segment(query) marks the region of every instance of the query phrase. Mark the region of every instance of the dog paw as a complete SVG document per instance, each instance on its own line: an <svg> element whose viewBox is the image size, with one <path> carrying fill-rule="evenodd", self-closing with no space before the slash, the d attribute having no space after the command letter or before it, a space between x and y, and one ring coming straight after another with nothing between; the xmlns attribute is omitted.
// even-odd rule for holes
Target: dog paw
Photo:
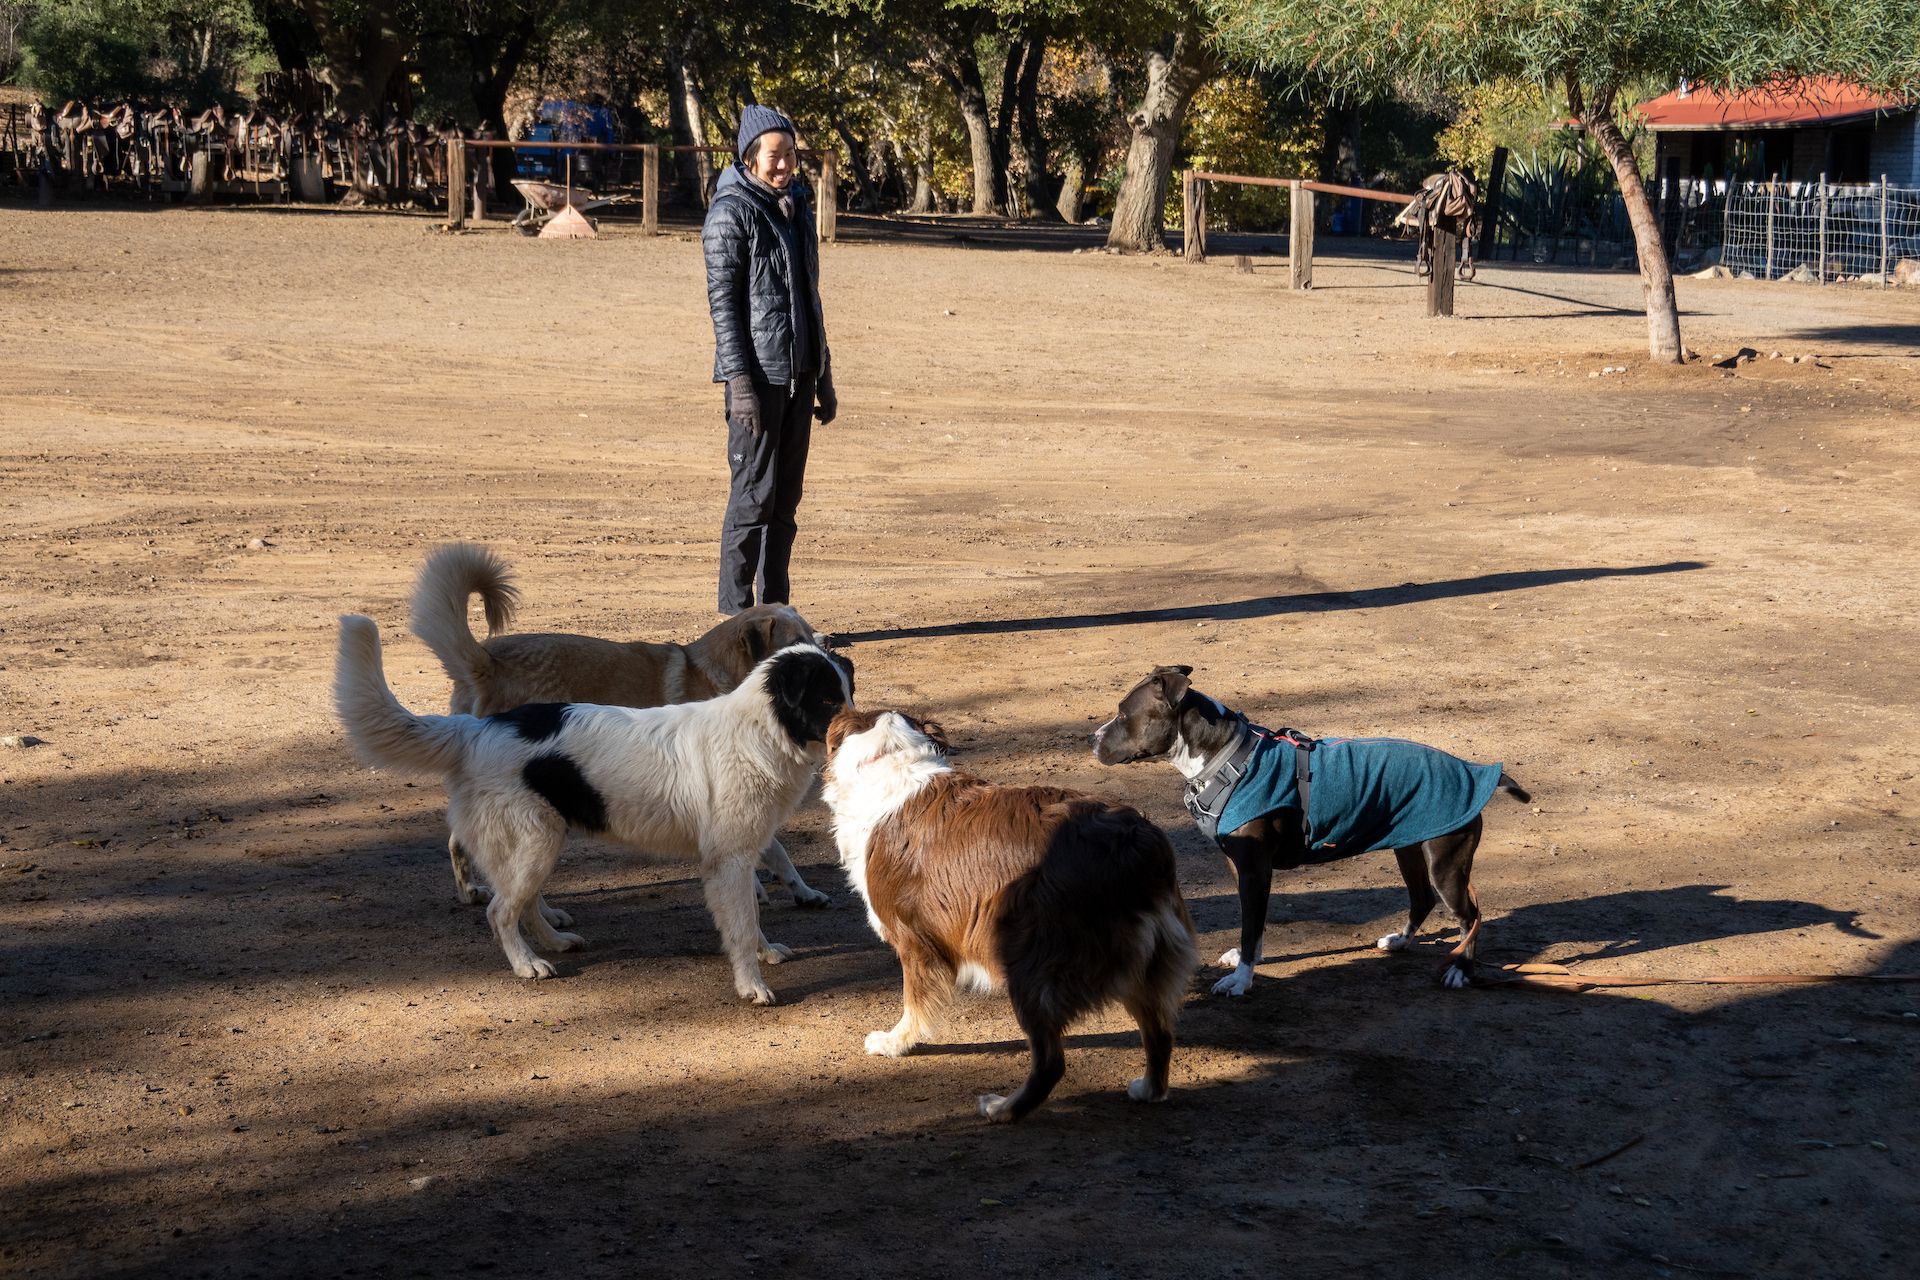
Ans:
<svg viewBox="0 0 1920 1280"><path fill-rule="evenodd" d="M533 957L525 962L515 963L513 967L517 976L529 979L547 979L557 977L558 970L551 962L539 957Z"/></svg>
<svg viewBox="0 0 1920 1280"><path fill-rule="evenodd" d="M1220 955L1216 963L1221 967L1232 969L1237 968L1240 963L1240 949L1236 947L1228 950Z"/></svg>
<svg viewBox="0 0 1920 1280"><path fill-rule="evenodd" d="M889 1031L876 1031L867 1034L864 1043L865 1053L875 1056L901 1057L911 1046Z"/></svg>
<svg viewBox="0 0 1920 1280"><path fill-rule="evenodd" d="M1402 950L1409 945L1410 939L1407 935L1396 932L1384 935L1376 940L1375 945L1377 949L1390 952Z"/></svg>
<svg viewBox="0 0 1920 1280"><path fill-rule="evenodd" d="M762 962L769 965L778 964L793 959L795 954L791 948L783 944L768 942L763 945L759 953L759 957Z"/></svg>
<svg viewBox="0 0 1920 1280"><path fill-rule="evenodd" d="M1442 986L1449 989L1465 989L1472 985L1470 965L1456 963L1448 965L1441 973L1439 980Z"/></svg>
<svg viewBox="0 0 1920 1280"><path fill-rule="evenodd" d="M814 909L826 907L832 900L830 895L805 885L793 886L793 896L796 907Z"/></svg>
<svg viewBox="0 0 1920 1280"><path fill-rule="evenodd" d="M487 903L492 898L492 890L484 885L475 884L462 888L456 887L456 898L465 905L481 905Z"/></svg>
<svg viewBox="0 0 1920 1280"><path fill-rule="evenodd" d="M1133 1079L1126 1090L1127 1098L1137 1102L1161 1102L1166 1100L1167 1094L1164 1090L1156 1094L1147 1078L1143 1076Z"/></svg>
<svg viewBox="0 0 1920 1280"><path fill-rule="evenodd" d="M1252 985L1252 973L1244 967L1236 970L1217 981L1212 988L1212 994L1233 997L1243 997L1249 993Z"/></svg>
<svg viewBox="0 0 1920 1280"><path fill-rule="evenodd" d="M777 999L771 989L763 983L757 983L751 986L738 989L738 994L754 1005L764 1007L777 1005Z"/></svg>
<svg viewBox="0 0 1920 1280"><path fill-rule="evenodd" d="M540 909L543 919L551 926L557 929L566 929L574 924L574 918L566 911L556 908L548 907L543 904Z"/></svg>
<svg viewBox="0 0 1920 1280"><path fill-rule="evenodd" d="M585 939L581 935L559 931L555 936L555 945L553 949L560 951L571 951L584 949L587 944Z"/></svg>
<svg viewBox="0 0 1920 1280"><path fill-rule="evenodd" d="M992 1123L1008 1123L1014 1118L1007 1098L1000 1095L984 1094L978 1096L978 1111L981 1117Z"/></svg>

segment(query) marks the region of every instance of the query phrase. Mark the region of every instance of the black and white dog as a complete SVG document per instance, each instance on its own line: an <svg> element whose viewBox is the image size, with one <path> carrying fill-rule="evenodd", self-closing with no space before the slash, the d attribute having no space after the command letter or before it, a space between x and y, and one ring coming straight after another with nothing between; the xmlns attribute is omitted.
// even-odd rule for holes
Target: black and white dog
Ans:
<svg viewBox="0 0 1920 1280"><path fill-rule="evenodd" d="M595 831L647 852L697 858L707 903L733 967L736 991L757 1005L776 1002L759 969L792 955L760 934L753 868L781 822L796 808L825 759L825 734L835 715L852 701L850 663L811 644L789 645L760 662L735 690L711 700L645 709L578 704L531 704L490 717L414 715L397 702L385 681L378 628L368 617L342 617L335 691L337 711L357 752L372 765L444 778L452 836L494 889L487 919L515 974L527 978L554 977L554 965L534 954L522 933L523 926L544 950L565 951L584 945L578 934L556 932L554 914L541 911L540 891L556 864L569 826Z"/></svg>
<svg viewBox="0 0 1920 1280"><path fill-rule="evenodd" d="M1214 985L1213 993L1241 997L1251 989L1253 966L1259 962L1273 872L1392 847L1411 900L1403 928L1377 939L1380 950L1400 950L1410 942L1439 898L1465 930L1438 978L1448 988L1469 986L1482 920L1470 876L1483 825L1480 813L1497 787L1524 803L1531 797L1497 765L1472 765L1436 748L1395 739L1311 739L1290 730L1265 731L1190 686L1191 666L1157 667L1124 696L1115 715L1089 738L1097 760L1110 765L1166 756L1188 782L1184 800L1197 823L1222 848L1235 872L1241 911L1240 946L1221 955L1219 963L1233 970Z"/></svg>

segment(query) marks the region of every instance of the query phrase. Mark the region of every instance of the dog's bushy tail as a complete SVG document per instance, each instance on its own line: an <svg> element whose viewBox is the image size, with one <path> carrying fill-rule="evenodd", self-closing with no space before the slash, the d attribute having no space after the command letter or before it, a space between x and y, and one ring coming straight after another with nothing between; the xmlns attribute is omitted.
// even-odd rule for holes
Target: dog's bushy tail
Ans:
<svg viewBox="0 0 1920 1280"><path fill-rule="evenodd" d="M1531 794L1506 772L1502 771L1499 780L1499 787L1514 799L1522 803L1530 803L1532 799Z"/></svg>
<svg viewBox="0 0 1920 1280"><path fill-rule="evenodd" d="M518 603L518 590L512 584L508 565L490 549L473 543L450 543L432 551L417 578L411 602L410 630L435 653L451 678L461 684L473 684L489 670L492 660L470 630L467 618L469 596L480 595L490 636L508 628Z"/></svg>
<svg viewBox="0 0 1920 1280"><path fill-rule="evenodd" d="M376 623L361 615L342 616L334 692L337 713L357 754L369 764L405 772L445 775L463 760L469 727L477 723L468 717L418 716L406 710L393 695L384 676L380 638Z"/></svg>

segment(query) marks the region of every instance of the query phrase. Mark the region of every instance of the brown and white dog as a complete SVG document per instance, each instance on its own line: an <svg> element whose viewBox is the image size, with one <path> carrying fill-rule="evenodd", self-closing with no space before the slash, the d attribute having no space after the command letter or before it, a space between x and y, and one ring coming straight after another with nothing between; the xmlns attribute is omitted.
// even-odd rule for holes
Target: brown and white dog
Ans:
<svg viewBox="0 0 1920 1280"><path fill-rule="evenodd" d="M831 809L842 862L866 903L874 930L895 950L904 971L903 1013L896 1027L867 1035L867 1053L899 1057L935 1032L939 1013L956 989L1006 992L1033 1054L1030 1075L1013 1097L980 1096L979 1113L991 1121L1016 1121L1042 1103L1065 1072L1064 1032L1075 1019L1117 1002L1141 1027L1147 1071L1126 1090L1134 1101L1161 1101L1167 1096L1175 1017L1198 961L1192 927L1177 880L1174 854L1165 833L1133 809L1059 788L996 785L951 769L939 728L895 711L862 712L849 709L836 717L828 732L828 761L822 795Z"/></svg>
<svg viewBox="0 0 1920 1280"><path fill-rule="evenodd" d="M705 700L733 691L763 658L795 644L824 644L801 614L786 605L757 605L721 623L692 643L622 642L564 632L504 635L520 598L506 563L486 546L453 542L431 552L416 582L411 603L410 630L434 652L454 683L449 712L486 717L532 703L576 703L645 708ZM797 905L816 908L828 904L830 896L807 885L776 838L764 853L761 861L787 885ZM491 891L473 881L470 866L458 843L450 840L449 853L458 899L469 904L483 902ZM483 644L474 637L467 620L469 597L480 595L490 636ZM564 927L570 920L542 902L542 913L552 924Z"/></svg>

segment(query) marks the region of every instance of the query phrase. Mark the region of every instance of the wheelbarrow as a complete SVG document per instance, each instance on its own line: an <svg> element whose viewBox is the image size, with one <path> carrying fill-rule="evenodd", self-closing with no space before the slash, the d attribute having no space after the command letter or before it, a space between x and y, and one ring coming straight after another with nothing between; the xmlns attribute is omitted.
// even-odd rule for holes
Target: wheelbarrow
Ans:
<svg viewBox="0 0 1920 1280"><path fill-rule="evenodd" d="M567 186L529 179L514 179L511 184L525 198L526 206L509 223L527 234L589 236L596 234L596 224L584 214L609 206L633 202L630 195L594 196ZM560 224L549 232L549 224Z"/></svg>

